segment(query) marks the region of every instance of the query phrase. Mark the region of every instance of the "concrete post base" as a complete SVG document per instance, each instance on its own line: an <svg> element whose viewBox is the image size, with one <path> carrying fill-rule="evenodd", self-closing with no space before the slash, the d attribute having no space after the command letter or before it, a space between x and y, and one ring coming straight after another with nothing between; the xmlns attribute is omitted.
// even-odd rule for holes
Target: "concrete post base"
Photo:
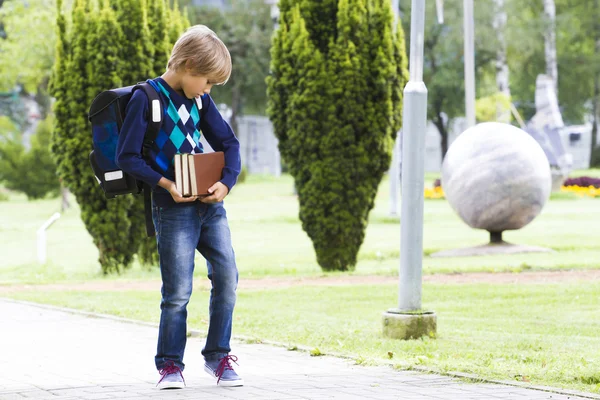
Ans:
<svg viewBox="0 0 600 400"><path fill-rule="evenodd" d="M391 309L383 313L383 335L387 337L404 340L413 339L417 339L424 336L435 337L437 330L437 318L435 313L431 311L401 311L397 309Z"/></svg>

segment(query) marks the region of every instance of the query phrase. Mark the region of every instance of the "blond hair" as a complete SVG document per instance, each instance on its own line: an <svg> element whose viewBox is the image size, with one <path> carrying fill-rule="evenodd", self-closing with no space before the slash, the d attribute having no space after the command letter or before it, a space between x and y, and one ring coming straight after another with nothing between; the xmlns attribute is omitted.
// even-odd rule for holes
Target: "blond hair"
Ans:
<svg viewBox="0 0 600 400"><path fill-rule="evenodd" d="M179 71L183 69L190 69L192 74L205 76L214 84L222 85L226 83L231 75L232 65L230 53L225 45L212 30L203 25L196 25L189 28L177 41L174 46L169 60L167 66L167 70Z"/></svg>

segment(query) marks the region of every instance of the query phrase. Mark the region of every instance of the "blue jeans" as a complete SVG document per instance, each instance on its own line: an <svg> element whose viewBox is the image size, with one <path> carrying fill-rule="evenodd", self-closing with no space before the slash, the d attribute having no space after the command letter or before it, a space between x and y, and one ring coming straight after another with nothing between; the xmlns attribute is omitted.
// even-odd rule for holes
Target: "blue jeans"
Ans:
<svg viewBox="0 0 600 400"><path fill-rule="evenodd" d="M230 340L232 329L232 316L236 298L238 275L224 203L205 204L197 201L173 207L157 207L153 204L153 218L156 231L162 281L162 290L161 313L157 352L155 359L157 369L162 369L167 362L171 361L183 370L184 366L183 359L187 335L187 306L192 292L195 250L198 250L207 261L208 276L212 284L209 307L209 326L206 344L201 353L207 358L218 353L228 353L230 349Z"/></svg>

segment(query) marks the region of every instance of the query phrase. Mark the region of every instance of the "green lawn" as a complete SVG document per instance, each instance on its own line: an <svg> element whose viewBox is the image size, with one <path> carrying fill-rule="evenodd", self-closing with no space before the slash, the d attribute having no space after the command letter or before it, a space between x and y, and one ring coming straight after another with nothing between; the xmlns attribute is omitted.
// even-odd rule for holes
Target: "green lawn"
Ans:
<svg viewBox="0 0 600 400"><path fill-rule="evenodd" d="M298 217L298 204L293 192L293 182L289 176L274 178L253 176L246 183L238 185L226 201L241 278L249 278L271 276L317 276L323 274L317 264L311 242L301 228ZM70 209L48 230L48 263L42 267L36 263L36 229L59 208L59 200L27 201L24 196L12 195L9 201L0 202L0 244L3 256L0 260L0 285L18 282L39 283L68 280L111 279L139 279L158 278L158 269L144 269L136 264L120 277L102 277L97 259L98 253L80 219L77 205ZM559 196L547 203L541 215L524 229L505 233L505 240L516 243L549 247L557 251L552 254L534 254L441 259L428 257L424 258L424 273L476 271L511 271L529 269L600 268L600 200ZM399 218L389 216L389 182L385 179L381 185L358 259L355 274L395 275L398 269L400 233ZM426 255L441 250L485 244L489 238L487 232L473 230L463 223L444 200L426 200L425 205L424 250ZM437 175L428 174L427 179L429 185ZM204 268L197 268L197 275L204 275ZM597 170L585 174L600 175ZM199 266L204 264L198 254Z"/></svg>
<svg viewBox="0 0 600 400"><path fill-rule="evenodd" d="M274 340L294 346L306 346L327 353L343 354L365 363L391 363L401 368L424 366L435 370L469 372L488 378L511 379L600 393L600 282L582 282L563 284L424 284L423 306L438 313L438 338L412 341L396 341L381 337L381 313L397 304L397 285L295 286L290 288L240 289L235 317L235 333L260 340ZM522 230L504 233L509 242L551 247L554 253L458 258L434 258L427 256L435 251L484 244L488 239L487 232L470 230L453 212L445 200L429 200L425 202L424 270L426 274L477 271L521 271L535 269L567 269L600 268L600 200L562 195L552 197L538 218ZM59 200L28 201L22 196L11 194L8 201L0 202L0 284L127 280L158 280L157 268L143 268L136 264L120 276L102 276L97 260L98 254L80 220L77 205L68 210L48 231L48 263L42 267L36 263L35 231L59 206ZM246 183L238 185L226 202L241 279L333 275L323 273L316 263L312 244L299 225L297 200L293 194L293 183L289 175L279 178L251 176ZM4 293L15 298L113 314L142 320L158 322L160 291L60 291L37 289ZM400 233L399 218L389 216L389 182L385 179L380 188L354 274L397 276ZM190 326L206 330L208 292L200 287L194 294L190 308ZM205 276L202 259L198 256L197 276ZM600 169L572 174L600 176ZM427 184L431 185L437 175L427 174Z"/></svg>
<svg viewBox="0 0 600 400"><path fill-rule="evenodd" d="M396 306L397 285L332 286L328 287L301 286L263 290L240 290L234 318L234 333L259 340L275 340L290 346L308 346L317 352L343 354L363 363L389 363L401 368L422 366L439 371L461 371L492 379L513 380L600 393L600 322L597 315L600 305L600 283L581 282L577 284L530 284L526 285L496 284L424 284L424 305L438 314L438 338L406 341L393 340L382 337L381 316L385 310ZM14 298L106 313L157 323L159 316L159 291L97 292L46 292L37 290L12 294ZM189 307L189 325L204 332L207 328L208 290L202 289L195 292Z"/></svg>
<svg viewBox="0 0 600 400"><path fill-rule="evenodd" d="M593 168L595 169L581 170L577 170L573 171L570 175L570 177L574 177L587 176L591 177L600 178L600 168Z"/></svg>

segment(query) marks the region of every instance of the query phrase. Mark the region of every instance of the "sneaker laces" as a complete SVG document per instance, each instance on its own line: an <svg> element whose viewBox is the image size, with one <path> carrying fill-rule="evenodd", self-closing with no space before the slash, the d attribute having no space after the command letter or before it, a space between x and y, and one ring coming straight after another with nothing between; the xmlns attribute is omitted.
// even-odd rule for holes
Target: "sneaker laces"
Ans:
<svg viewBox="0 0 600 400"><path fill-rule="evenodd" d="M159 370L159 374L162 375L162 376L157 385L160 384L165 377L171 374L178 373L179 373L185 385L185 380L181 372L181 369L175 365L172 361L168 361L163 368Z"/></svg>
<svg viewBox="0 0 600 400"><path fill-rule="evenodd" d="M223 374L226 370L232 370L233 372L233 368L229 361L233 361L235 364L239 365L237 362L238 358L236 356L232 355L227 355L221 359L217 367L215 372L215 376L218 378L217 383L218 384Z"/></svg>

